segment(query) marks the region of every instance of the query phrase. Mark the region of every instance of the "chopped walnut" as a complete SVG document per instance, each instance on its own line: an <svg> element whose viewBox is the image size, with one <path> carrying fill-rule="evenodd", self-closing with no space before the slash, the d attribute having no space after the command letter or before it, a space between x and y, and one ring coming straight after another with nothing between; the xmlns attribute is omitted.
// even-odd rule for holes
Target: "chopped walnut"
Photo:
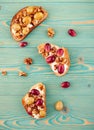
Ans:
<svg viewBox="0 0 94 130"><path fill-rule="evenodd" d="M53 28L48 28L48 36L52 38L54 36L55 32Z"/></svg>
<svg viewBox="0 0 94 130"><path fill-rule="evenodd" d="M64 60L64 58L62 57L57 57L56 60L57 64L59 62L63 63L61 62L65 63Z"/></svg>
<svg viewBox="0 0 94 130"><path fill-rule="evenodd" d="M20 17L19 19L19 23L22 23L22 18Z"/></svg>
<svg viewBox="0 0 94 130"><path fill-rule="evenodd" d="M38 114L40 112L36 109L33 109L32 114Z"/></svg>
<svg viewBox="0 0 94 130"><path fill-rule="evenodd" d="M24 63L28 65L31 65L32 63L32 58L26 58L25 60L24 58Z"/></svg>
<svg viewBox="0 0 94 130"><path fill-rule="evenodd" d="M8 74L7 73L6 71L2 71L2 75L4 76Z"/></svg>
<svg viewBox="0 0 94 130"><path fill-rule="evenodd" d="M37 12L39 11L37 10L39 9L35 8L32 13L33 15Z"/></svg>
<svg viewBox="0 0 94 130"><path fill-rule="evenodd" d="M46 52L42 53L43 58L44 57L46 57L50 54L47 52Z"/></svg>
<svg viewBox="0 0 94 130"><path fill-rule="evenodd" d="M56 49L57 51L56 47L52 47L51 50L52 53L56 53Z"/></svg>
<svg viewBox="0 0 94 130"><path fill-rule="evenodd" d="M40 9L39 7L37 11L40 12L41 10L41 6Z"/></svg>
<svg viewBox="0 0 94 130"><path fill-rule="evenodd" d="M19 23L19 19L16 18L15 21L15 23L19 24L17 23Z"/></svg>
<svg viewBox="0 0 94 130"><path fill-rule="evenodd" d="M21 71L20 73L19 71L19 76L27 76L27 74L26 73Z"/></svg>
<svg viewBox="0 0 94 130"><path fill-rule="evenodd" d="M39 87L41 91L43 89L43 85L40 84Z"/></svg>
<svg viewBox="0 0 94 130"><path fill-rule="evenodd" d="M24 9L23 14L23 16L27 16L27 13Z"/></svg>
<svg viewBox="0 0 94 130"><path fill-rule="evenodd" d="M44 53L45 52L44 48L40 48L40 53Z"/></svg>
<svg viewBox="0 0 94 130"><path fill-rule="evenodd" d="M54 70L57 70L58 66L56 65L54 65Z"/></svg>
<svg viewBox="0 0 94 130"><path fill-rule="evenodd" d="M58 63L60 62L60 58L58 57L56 57L56 61L55 59L56 63Z"/></svg>
<svg viewBox="0 0 94 130"><path fill-rule="evenodd" d="M60 59L60 62L63 62L64 60L64 58L62 56Z"/></svg>
<svg viewBox="0 0 94 130"><path fill-rule="evenodd" d="M39 21L34 19L33 21L32 19L32 23L35 27L37 25Z"/></svg>

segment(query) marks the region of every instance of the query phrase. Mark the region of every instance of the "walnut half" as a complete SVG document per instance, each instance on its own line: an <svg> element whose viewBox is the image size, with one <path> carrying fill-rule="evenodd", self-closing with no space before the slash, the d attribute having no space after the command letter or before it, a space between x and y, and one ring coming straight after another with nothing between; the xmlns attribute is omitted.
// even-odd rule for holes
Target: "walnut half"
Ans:
<svg viewBox="0 0 94 130"><path fill-rule="evenodd" d="M55 34L55 32L53 28L48 28L48 36L52 38Z"/></svg>
<svg viewBox="0 0 94 130"><path fill-rule="evenodd" d="M24 60L24 64L31 65L32 63L32 58L25 58Z"/></svg>

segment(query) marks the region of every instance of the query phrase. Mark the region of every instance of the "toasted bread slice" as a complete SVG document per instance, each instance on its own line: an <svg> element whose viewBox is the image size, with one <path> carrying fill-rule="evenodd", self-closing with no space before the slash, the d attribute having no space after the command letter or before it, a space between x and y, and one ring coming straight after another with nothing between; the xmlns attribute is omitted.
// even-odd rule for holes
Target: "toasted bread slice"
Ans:
<svg viewBox="0 0 94 130"><path fill-rule="evenodd" d="M25 7L17 12L13 17L10 25L10 31L12 36L16 41L20 41L24 39L29 33L33 31L33 29L34 29L46 19L48 15L47 11L42 7L40 6L28 6L26 7Z"/></svg>
<svg viewBox="0 0 94 130"><path fill-rule="evenodd" d="M46 90L45 85L41 83L38 83L33 86L31 88L27 94L22 98L22 103L27 113L34 118L38 119L43 118L46 116Z"/></svg>
<svg viewBox="0 0 94 130"><path fill-rule="evenodd" d="M53 71L57 76L61 76L65 75L68 71L70 66L70 59L69 54L67 49L63 47L61 49L60 47L53 44L45 43L47 44L40 44L38 47L38 51L41 55L42 53L42 55L46 61L50 66Z"/></svg>

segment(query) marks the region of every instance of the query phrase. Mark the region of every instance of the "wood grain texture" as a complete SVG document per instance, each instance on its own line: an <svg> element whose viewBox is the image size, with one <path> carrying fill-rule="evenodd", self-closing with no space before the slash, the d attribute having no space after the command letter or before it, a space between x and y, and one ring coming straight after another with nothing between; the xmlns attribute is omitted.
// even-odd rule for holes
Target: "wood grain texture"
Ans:
<svg viewBox="0 0 94 130"><path fill-rule="evenodd" d="M39 2L51 3L55 3L53 2L59 3L57 2L68 3L66 2L71 3L73 2L78 3L93 3L94 1L92 0L87 1L89 0L75 0L77 1L73 0L57 0L59 1L55 0L50 0L52 1L48 0L39 0L41 1L37 0L31 0L33 1L29 0L13 0L15 1L9 0L0 0L1 3L7 3L5 2L10 3L15 2L13 3L17 2L15 3L19 2L17 3L23 3L21 2L25 3L32 2L30 3L35 2L41 3Z"/></svg>
<svg viewBox="0 0 94 130"><path fill-rule="evenodd" d="M94 130L94 69L94 0L53 0L49 1L45 0L29 0L25 1L21 0L0 0L0 130L61 130ZM13 16L18 10L27 5L40 5L47 9L49 14L48 19L45 21L38 27L24 40L30 44L25 48L20 48L17 42L14 41L11 36L9 30L10 22ZM41 55L38 54L37 47L39 44L44 42L50 42L59 46L63 46L68 48L70 54L71 62L71 66L69 71L64 77L59 77L55 76L49 67L44 60ZM32 85L36 84L38 82L42 82L46 85L47 93L47 117L43 119L39 120L35 120L28 116L22 106L21 101L22 98ZM54 105L57 100L62 100L65 106L64 111L58 112L54 110ZM54 38L48 38L47 33L47 28L52 26L55 30L56 34ZM23 63L23 59L27 57L32 57L33 63L29 68ZM74 28L77 32L77 37L70 37L67 33L68 28ZM60 84L64 81L70 81L71 87L67 89L61 89ZM18 75L19 71L24 71L29 75L26 77L19 77ZM1 73L2 69L7 71L7 76L2 76Z"/></svg>

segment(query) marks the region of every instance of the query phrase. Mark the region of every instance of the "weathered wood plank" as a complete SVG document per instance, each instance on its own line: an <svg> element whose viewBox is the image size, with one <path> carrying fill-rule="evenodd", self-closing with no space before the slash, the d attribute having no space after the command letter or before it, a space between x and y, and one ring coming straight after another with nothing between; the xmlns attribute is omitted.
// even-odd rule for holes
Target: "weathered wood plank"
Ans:
<svg viewBox="0 0 94 130"><path fill-rule="evenodd" d="M55 24L59 24L58 23L59 20L60 22L65 20L67 21L71 20L71 22L75 22L72 20L81 20L85 21L86 20L91 20L89 19L93 20L92 18L94 15L93 11L94 9L94 3L81 3L83 4L79 3L62 3L64 4L57 2L59 3L42 3L44 2L40 3L40 5L39 4L38 2L39 7L40 6L43 6L46 10L48 10L49 15L48 20L49 18L49 22L53 22L54 20ZM31 5L31 3L27 3L29 4L25 3L21 4L22 3L15 3L15 7L13 3L10 3L6 4L2 3L1 2L0 7L1 5L0 16L2 19L3 21L6 17L9 21L15 13L19 10L25 6ZM32 5L37 5L37 3L34 3L33 1ZM10 6L11 8L8 7Z"/></svg>
<svg viewBox="0 0 94 130"><path fill-rule="evenodd" d="M41 75L37 74L35 75L31 75L27 77L21 77L15 76L11 74L11 76L8 75L7 77L1 77L0 75L0 95L4 96L8 95L6 96L12 95L10 96L23 95L30 89L30 87L39 82L43 82L46 85L47 89L47 93L48 97L50 95L58 95L62 97L63 96L93 96L94 94L94 76L90 77L88 75L88 77L77 76L78 77L74 76L75 77L71 76L68 76L68 75L64 77L60 78L53 75ZM62 89L61 87L61 83L64 81L70 81L71 85L72 86L68 89Z"/></svg>

